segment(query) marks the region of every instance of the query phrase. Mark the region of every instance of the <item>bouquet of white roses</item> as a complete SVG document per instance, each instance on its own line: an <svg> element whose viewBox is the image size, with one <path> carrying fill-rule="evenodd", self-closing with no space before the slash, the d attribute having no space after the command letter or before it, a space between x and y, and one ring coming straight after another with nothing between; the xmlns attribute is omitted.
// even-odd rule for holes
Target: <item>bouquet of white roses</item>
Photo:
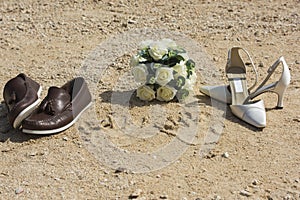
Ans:
<svg viewBox="0 0 300 200"><path fill-rule="evenodd" d="M130 64L132 68L132 73L136 82L142 84L137 90L137 95L141 100L150 101L156 98L161 101L170 101L175 97L180 101L189 96L193 90L193 86L196 81L195 65L194 61L189 58L185 50L175 44L177 43L170 39L164 39L159 41L150 41L150 40L142 42L136 55L132 56Z"/></svg>

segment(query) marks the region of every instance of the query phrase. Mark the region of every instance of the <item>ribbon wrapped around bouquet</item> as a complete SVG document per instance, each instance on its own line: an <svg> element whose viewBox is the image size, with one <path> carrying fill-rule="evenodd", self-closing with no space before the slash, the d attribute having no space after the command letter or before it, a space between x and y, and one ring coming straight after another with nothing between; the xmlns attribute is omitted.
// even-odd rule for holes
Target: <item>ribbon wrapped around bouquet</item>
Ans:
<svg viewBox="0 0 300 200"><path fill-rule="evenodd" d="M189 58L185 50L177 45L172 39L163 39L159 41L148 40L141 43L137 54L131 57L130 65L132 68L132 73L136 82L142 84L137 90L137 97L145 101L150 101L154 99L157 99L161 101L170 101L176 98L180 101L183 100L193 93L193 87L196 81L195 62Z"/></svg>

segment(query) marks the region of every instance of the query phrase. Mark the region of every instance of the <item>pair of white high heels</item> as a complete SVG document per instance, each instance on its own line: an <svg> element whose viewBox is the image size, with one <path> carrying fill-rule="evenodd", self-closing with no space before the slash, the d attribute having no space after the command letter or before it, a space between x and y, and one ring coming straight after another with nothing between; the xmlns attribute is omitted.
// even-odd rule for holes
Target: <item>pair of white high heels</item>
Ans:
<svg viewBox="0 0 300 200"><path fill-rule="evenodd" d="M283 108L283 96L286 89L290 83L290 72L287 64L285 60L282 56L268 69L268 75L260 85L252 92L251 92L256 85L258 76L255 66L248 52L242 48L238 47L234 47L229 50L228 54L228 58L225 70L229 83L229 85L208 86L204 86L200 87L200 91L206 95L223 102L230 104L231 111L235 115L246 122L256 127L260 128L264 128L266 125L266 113L264 104L263 100L251 101L256 97L261 94L267 92L273 92L278 95L277 108ZM256 76L255 82L249 89L247 88L246 73L246 68L244 63L239 53L239 50L243 50L247 55L250 61ZM282 63L283 68L281 76L279 80L271 84L265 85L280 63Z"/></svg>

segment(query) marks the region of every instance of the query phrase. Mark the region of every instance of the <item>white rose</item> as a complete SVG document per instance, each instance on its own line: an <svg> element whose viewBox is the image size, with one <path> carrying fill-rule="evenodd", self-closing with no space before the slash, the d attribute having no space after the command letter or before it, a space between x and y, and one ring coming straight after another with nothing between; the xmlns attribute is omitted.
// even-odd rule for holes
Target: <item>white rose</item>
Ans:
<svg viewBox="0 0 300 200"><path fill-rule="evenodd" d="M156 72L155 77L156 81L159 85L164 86L173 79L174 79L173 74L173 69L168 67L161 67L156 70Z"/></svg>
<svg viewBox="0 0 300 200"><path fill-rule="evenodd" d="M164 55L168 53L168 48L163 44L159 42L154 42L150 44L150 46L149 53L152 58L156 61L161 60Z"/></svg>
<svg viewBox="0 0 300 200"><path fill-rule="evenodd" d="M168 86L163 86L159 88L158 87L157 94L157 99L161 101L169 101L173 99L176 94L177 90L175 88Z"/></svg>
<svg viewBox="0 0 300 200"><path fill-rule="evenodd" d="M177 72L174 76L177 80L178 76L184 76L182 77L186 78L188 74L187 73L187 68L184 61L180 61L180 63L179 63L174 66L173 65L173 69L176 73Z"/></svg>
<svg viewBox="0 0 300 200"><path fill-rule="evenodd" d="M146 101L150 101L154 99L155 97L155 91L148 86L144 85L140 87L137 90L137 97L141 99L142 100Z"/></svg>
<svg viewBox="0 0 300 200"><path fill-rule="evenodd" d="M153 40L144 40L146 41L142 41L139 45L139 49L144 49L149 47L152 42L153 44Z"/></svg>
<svg viewBox="0 0 300 200"><path fill-rule="evenodd" d="M147 66L144 64L140 64L136 66L132 69L132 73L136 82L141 83L146 83L147 79L148 71Z"/></svg>

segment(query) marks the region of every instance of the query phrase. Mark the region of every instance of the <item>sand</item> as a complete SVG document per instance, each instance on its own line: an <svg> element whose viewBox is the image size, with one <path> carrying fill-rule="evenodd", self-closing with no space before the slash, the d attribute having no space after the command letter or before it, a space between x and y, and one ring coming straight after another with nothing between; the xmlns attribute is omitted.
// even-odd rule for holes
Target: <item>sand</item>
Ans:
<svg viewBox="0 0 300 200"><path fill-rule="evenodd" d="M10 127L7 120L7 111L3 101L0 105L0 199L183 199L300 199L300 117L299 94L300 88L299 1L232 2L228 1L174 1L165 3L161 1L51 1L28 1L21 3L15 0L0 1L0 88L1 92L7 81L22 72L43 85L43 98L50 86L60 86L77 75L85 77L93 95L93 106L84 113L76 125L61 133L48 136L27 135ZM259 82L266 77L268 68L282 55L289 65L292 79L284 97L284 109L275 109L278 97L272 92L256 97L265 101L268 126L262 130L253 127L233 116L228 105L213 100L201 94L198 88L205 84L227 84L224 70L228 50L234 46L240 46L248 50L258 68ZM166 37L171 38L186 49L190 57L195 60L198 77L194 94L187 102L181 103L176 102L164 103L158 101L142 102L135 95L135 84L130 74L129 59L135 54L138 43L144 39L160 39ZM279 80L282 68L278 68L270 82ZM253 73L249 70L249 85L253 82Z"/></svg>

